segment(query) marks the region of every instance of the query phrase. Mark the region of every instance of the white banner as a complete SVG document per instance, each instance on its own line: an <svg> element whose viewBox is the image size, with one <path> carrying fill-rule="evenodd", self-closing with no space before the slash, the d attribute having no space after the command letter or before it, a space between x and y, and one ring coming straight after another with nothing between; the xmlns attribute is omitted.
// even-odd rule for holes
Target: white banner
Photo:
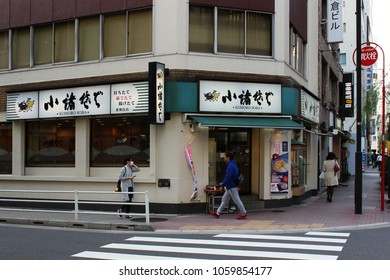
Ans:
<svg viewBox="0 0 390 280"><path fill-rule="evenodd" d="M192 157L192 152L190 144L188 144L185 149L185 156L190 169L191 169L192 174L193 178L193 192L191 196L191 200L195 199L197 196L197 180L195 170L195 168Z"/></svg>
<svg viewBox="0 0 390 280"><path fill-rule="evenodd" d="M343 1L341 0L328 0L328 5L327 32L327 39L328 43L336 43L343 42L343 17L342 13Z"/></svg>

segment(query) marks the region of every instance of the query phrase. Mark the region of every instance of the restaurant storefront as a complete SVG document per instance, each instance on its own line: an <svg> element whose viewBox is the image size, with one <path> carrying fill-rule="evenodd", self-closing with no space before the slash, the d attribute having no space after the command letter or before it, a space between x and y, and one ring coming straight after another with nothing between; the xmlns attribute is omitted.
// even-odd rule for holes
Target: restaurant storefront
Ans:
<svg viewBox="0 0 390 280"><path fill-rule="evenodd" d="M203 211L206 200L205 185L219 183L225 174L223 152L232 150L245 180L240 192L244 196L255 197L256 209L290 205L296 202L295 198L316 190L317 185L308 166L316 164L316 134L307 132L308 126L300 115L301 93L298 89L270 83L235 82L200 80L196 82L167 82L165 88L164 122L160 124L150 124L150 116L149 101L149 81L99 84L89 86L69 87L30 91L11 92L7 94L7 128L12 127L12 155L7 168L8 175L1 175L0 187L10 186L16 189L25 188L28 180L28 188L34 189L69 190L112 190L123 159L130 155L141 169L135 182L137 190L149 192L152 212L165 213L190 213ZM186 164L185 150L190 147L192 156L192 171ZM101 196L94 199L107 200L113 199Z"/></svg>

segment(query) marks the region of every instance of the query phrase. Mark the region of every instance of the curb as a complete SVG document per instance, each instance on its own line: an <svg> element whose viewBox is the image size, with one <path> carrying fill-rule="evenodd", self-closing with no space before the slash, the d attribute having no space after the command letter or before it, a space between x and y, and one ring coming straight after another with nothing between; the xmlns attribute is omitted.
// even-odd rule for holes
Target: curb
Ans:
<svg viewBox="0 0 390 280"><path fill-rule="evenodd" d="M76 221L46 220L42 219L30 219L8 218L0 218L0 224L14 224L23 225L42 226L74 228L90 229L99 230L116 230L139 231L155 231L151 225L141 224L110 223L98 222Z"/></svg>

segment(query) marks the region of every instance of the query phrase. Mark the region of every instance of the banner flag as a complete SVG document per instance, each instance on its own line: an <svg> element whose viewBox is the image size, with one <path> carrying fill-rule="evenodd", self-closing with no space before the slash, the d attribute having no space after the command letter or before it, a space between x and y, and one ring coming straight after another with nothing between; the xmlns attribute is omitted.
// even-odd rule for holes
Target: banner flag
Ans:
<svg viewBox="0 0 390 280"><path fill-rule="evenodd" d="M195 171L195 167L192 158L192 153L190 144L188 144L185 149L185 154L187 162L192 172L193 180L193 192L191 196L191 200L195 199L197 196L197 180Z"/></svg>

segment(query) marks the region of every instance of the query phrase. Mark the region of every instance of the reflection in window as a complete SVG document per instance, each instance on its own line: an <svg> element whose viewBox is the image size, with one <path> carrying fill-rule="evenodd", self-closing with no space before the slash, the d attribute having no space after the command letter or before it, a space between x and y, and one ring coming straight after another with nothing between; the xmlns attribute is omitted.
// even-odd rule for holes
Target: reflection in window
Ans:
<svg viewBox="0 0 390 280"><path fill-rule="evenodd" d="M149 166L150 156L149 150L150 144L150 137L148 120L147 116L134 116L130 117L100 118L91 120L91 167L104 166L118 166L122 165L123 161L126 157L131 157L138 166Z"/></svg>
<svg viewBox="0 0 390 280"><path fill-rule="evenodd" d="M56 166L54 167L67 166L75 166L75 120L57 120L53 121L26 122L26 147L26 166L31 167Z"/></svg>
<svg viewBox="0 0 390 280"><path fill-rule="evenodd" d="M0 123L0 174L12 174L12 124L10 123Z"/></svg>

